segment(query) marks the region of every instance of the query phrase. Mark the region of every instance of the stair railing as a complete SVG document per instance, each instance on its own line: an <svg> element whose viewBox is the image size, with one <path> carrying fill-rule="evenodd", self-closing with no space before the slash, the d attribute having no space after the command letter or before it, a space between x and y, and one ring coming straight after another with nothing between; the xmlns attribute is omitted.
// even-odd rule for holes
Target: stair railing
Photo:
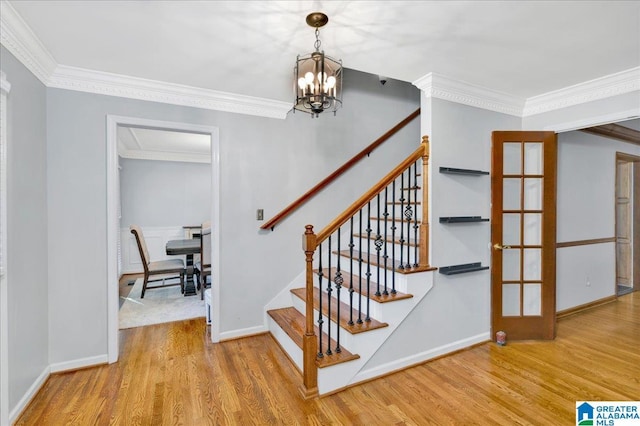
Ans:
<svg viewBox="0 0 640 426"><path fill-rule="evenodd" d="M259 227L264 230L269 229L273 230L275 226L330 184L360 161L371 154L377 148L399 131L420 115L420 107L365 148L328 176L273 217Z"/></svg>
<svg viewBox="0 0 640 426"><path fill-rule="evenodd" d="M328 358L339 357L343 350L341 346L341 325L354 334L374 327L370 314L370 301L374 296L377 300L396 296L395 273L409 273L430 270L428 246L429 235L428 212L428 176L429 142L427 136L423 136L421 146L316 235L312 225L306 225L303 239L306 267L305 273L306 281L305 334L303 338L303 396L308 397L317 394L317 368L323 366ZM334 292L338 303L332 302L332 296ZM332 255L336 256L336 263L332 266ZM317 253L317 269L313 264ZM349 265L343 267L342 259ZM314 319L314 309L319 313ZM314 287L314 276L318 285ZM376 221L375 230L372 221Z"/></svg>

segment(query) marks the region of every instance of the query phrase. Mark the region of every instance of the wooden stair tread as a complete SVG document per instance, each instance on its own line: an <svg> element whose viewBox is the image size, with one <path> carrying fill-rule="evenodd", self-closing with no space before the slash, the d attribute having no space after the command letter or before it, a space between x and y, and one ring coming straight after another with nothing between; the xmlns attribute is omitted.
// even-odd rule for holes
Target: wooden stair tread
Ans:
<svg viewBox="0 0 640 426"><path fill-rule="evenodd" d="M391 293L388 287L389 295L382 294L376 297L375 293L377 288L377 283L370 281L370 299L379 303L383 303L412 298L413 294L406 294L401 292ZM366 278L360 277L354 275L354 281L353 286L354 292L366 296ZM343 270L343 277L344 281L343 286L343 290L346 288L347 292L351 282L351 278L348 271ZM338 268L331 268L331 271L327 268L323 268L323 277L335 277ZM317 274L318 270L313 271ZM384 288L381 285L381 290Z"/></svg>
<svg viewBox="0 0 640 426"><path fill-rule="evenodd" d="M415 247L417 245L415 241L416 240L410 239L408 241L404 241L403 245L404 244ZM367 234L362 233L364 234L355 234L352 236L357 237L361 237L365 240L367 238ZM391 237L387 236L387 239L383 238L384 242L392 243L393 241ZM397 238L395 240L395 244L400 244L400 240L401 239ZM375 238L371 238L371 241L375 241Z"/></svg>
<svg viewBox="0 0 640 426"><path fill-rule="evenodd" d="M330 320L337 323L337 314L338 302L340 305L341 316L339 326L352 334L355 334L389 326L387 325L389 324L380 322L372 318L368 321L364 321L359 325L356 321L353 325L349 325L348 322L350 317L349 312L350 309L348 305L342 302L339 302L333 295L330 300L331 304L331 313ZM313 292L314 308L319 310L320 302L320 295L321 291L318 288L314 287ZM306 288L291 289L292 293L304 301L306 300ZM329 310L326 301L322 306L322 312L326 317ZM352 312L354 320L358 317L358 311L354 308Z"/></svg>
<svg viewBox="0 0 640 426"><path fill-rule="evenodd" d="M378 266L384 269L384 265L383 261L379 266L376 260L376 256L371 254L369 262L367 262L367 253L362 253L358 251L354 250L353 253L353 257L351 257L350 250L342 250L338 252L334 251L332 253L351 259L358 260L362 259L363 263L369 263L373 266ZM429 266L421 267L422 266L415 267L411 267L407 269L399 269L400 262L395 260L394 265L387 264L386 270L394 270L393 267L395 267L395 272L403 274L407 274L428 271L432 271L438 268Z"/></svg>
<svg viewBox="0 0 640 426"><path fill-rule="evenodd" d="M303 337L305 330L305 317L298 310L293 307L289 307L266 311L294 342L300 349L303 349ZM353 354L341 347L341 352L328 355L324 354L322 358L316 358L316 365L321 368L361 358L358 354ZM322 340L325 346L328 339L327 333L322 333ZM336 343L332 338L328 344L332 349L336 347ZM314 326L316 337L319 333L318 326Z"/></svg>

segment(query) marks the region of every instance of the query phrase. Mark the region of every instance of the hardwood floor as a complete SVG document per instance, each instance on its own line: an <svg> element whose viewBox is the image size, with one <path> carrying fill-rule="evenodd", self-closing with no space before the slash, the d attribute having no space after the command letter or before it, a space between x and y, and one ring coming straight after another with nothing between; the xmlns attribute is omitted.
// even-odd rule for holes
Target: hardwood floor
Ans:
<svg viewBox="0 0 640 426"><path fill-rule="evenodd" d="M209 425L338 424L377 425L476 424L499 425L532 424L575 425L575 401L580 400L640 400L640 292L622 296L617 301L559 320L557 340L545 342L510 342L504 347L488 343L314 400L304 401L298 395L299 374L269 334L215 344L211 343L203 319L178 322L121 331L121 355L119 363L51 376L18 421L17 425L130 425Z"/></svg>

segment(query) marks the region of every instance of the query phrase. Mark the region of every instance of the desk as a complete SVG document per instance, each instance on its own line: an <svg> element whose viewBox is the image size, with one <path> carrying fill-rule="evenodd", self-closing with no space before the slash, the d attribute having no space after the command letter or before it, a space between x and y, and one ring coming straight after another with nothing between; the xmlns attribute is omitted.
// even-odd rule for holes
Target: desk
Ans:
<svg viewBox="0 0 640 426"><path fill-rule="evenodd" d="M166 247L166 255L186 255L186 272L187 278L185 284L184 296L196 295L196 287L193 278L194 272L193 259L193 255L200 253L200 239L185 239L181 240L172 240L167 242Z"/></svg>

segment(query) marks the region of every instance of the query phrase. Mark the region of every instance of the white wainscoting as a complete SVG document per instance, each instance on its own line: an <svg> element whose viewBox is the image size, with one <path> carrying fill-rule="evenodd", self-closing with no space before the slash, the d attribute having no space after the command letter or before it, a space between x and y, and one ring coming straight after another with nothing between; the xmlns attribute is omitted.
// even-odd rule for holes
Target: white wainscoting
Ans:
<svg viewBox="0 0 640 426"><path fill-rule="evenodd" d="M172 227L143 227L142 230L150 257L152 261L157 261L171 259L177 256L167 256L165 248L167 241L186 238L185 230L180 226ZM135 273L139 273L144 272L135 238L128 228L120 228L121 256L122 274Z"/></svg>

